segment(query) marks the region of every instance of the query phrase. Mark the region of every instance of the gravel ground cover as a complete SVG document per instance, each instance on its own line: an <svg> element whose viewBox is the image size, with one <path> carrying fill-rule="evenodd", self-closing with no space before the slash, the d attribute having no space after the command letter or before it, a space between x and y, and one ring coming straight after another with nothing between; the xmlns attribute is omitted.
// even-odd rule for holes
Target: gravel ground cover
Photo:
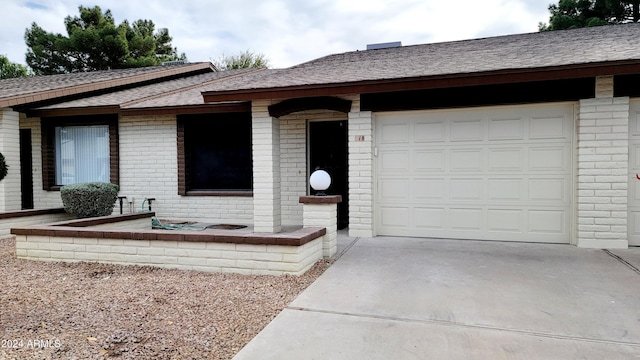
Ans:
<svg viewBox="0 0 640 360"><path fill-rule="evenodd" d="M252 276L231 274L221 274L142 267L83 263L47 263L17 259L15 255L15 239L0 239L0 360L11 359L230 359L303 290L330 266L331 261L321 261L301 277Z"/></svg>

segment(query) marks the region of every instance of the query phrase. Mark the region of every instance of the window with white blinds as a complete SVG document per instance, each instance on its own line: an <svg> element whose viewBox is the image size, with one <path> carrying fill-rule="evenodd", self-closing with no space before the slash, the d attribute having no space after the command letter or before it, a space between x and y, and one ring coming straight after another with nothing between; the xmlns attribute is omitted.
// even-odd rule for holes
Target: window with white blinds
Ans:
<svg viewBox="0 0 640 360"><path fill-rule="evenodd" d="M84 182L110 182L110 160L109 125L93 125L91 126L55 126L55 173L57 185L65 185Z"/></svg>

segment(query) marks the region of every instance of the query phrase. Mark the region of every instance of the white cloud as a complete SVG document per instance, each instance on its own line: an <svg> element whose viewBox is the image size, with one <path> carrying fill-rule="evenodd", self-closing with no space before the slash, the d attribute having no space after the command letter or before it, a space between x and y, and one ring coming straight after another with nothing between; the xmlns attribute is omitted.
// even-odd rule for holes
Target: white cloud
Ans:
<svg viewBox="0 0 640 360"><path fill-rule="evenodd" d="M232 1L212 0L195 0L184 2L164 0L124 1L97 0L93 2L104 10L110 9L117 23L125 20L150 19L159 27L167 27L173 38L173 45L186 54L190 61L203 61L248 50L264 53L275 67L289 66L333 53L363 49L370 43L402 41L405 45L536 31L538 22L548 20L548 0L488 0L482 1L398 0L391 2L387 0L262 0L236 0ZM48 31L64 33L64 17L78 14L76 0L4 0L3 13L12 15L0 22L0 54L7 54L11 61L24 63L24 31L33 21Z"/></svg>

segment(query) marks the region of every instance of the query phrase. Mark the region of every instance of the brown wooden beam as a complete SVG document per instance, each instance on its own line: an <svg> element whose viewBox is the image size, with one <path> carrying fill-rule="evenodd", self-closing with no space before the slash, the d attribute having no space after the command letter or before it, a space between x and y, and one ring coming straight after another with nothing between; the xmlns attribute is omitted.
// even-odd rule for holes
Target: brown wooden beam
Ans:
<svg viewBox="0 0 640 360"><path fill-rule="evenodd" d="M167 115L190 114L222 113L233 112L251 112L251 106L250 102L228 102L226 103L217 103L198 105L172 106L164 107L140 108L122 109L121 114L125 116L156 115Z"/></svg>
<svg viewBox="0 0 640 360"><path fill-rule="evenodd" d="M51 109L40 109L28 110L25 112L27 117L55 117L68 116L108 114L118 114L120 110L119 106L115 105L110 106L90 107L67 108Z"/></svg>

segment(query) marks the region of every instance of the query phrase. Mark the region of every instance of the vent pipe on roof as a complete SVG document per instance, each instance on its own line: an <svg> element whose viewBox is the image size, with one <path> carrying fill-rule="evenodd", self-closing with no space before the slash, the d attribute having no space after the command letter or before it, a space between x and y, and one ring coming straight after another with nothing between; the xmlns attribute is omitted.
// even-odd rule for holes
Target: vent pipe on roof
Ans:
<svg viewBox="0 0 640 360"><path fill-rule="evenodd" d="M390 48L401 47L402 45L400 41L395 42L380 43L374 44L367 44L367 50L371 50L380 49Z"/></svg>

